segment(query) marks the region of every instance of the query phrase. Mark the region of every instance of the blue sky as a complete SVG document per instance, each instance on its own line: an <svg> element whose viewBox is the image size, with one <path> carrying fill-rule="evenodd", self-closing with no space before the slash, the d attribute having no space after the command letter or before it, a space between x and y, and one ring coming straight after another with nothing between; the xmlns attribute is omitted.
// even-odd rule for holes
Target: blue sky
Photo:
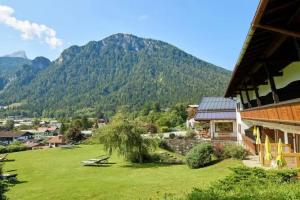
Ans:
<svg viewBox="0 0 300 200"><path fill-rule="evenodd" d="M166 41L199 58L228 69L232 70L239 54L257 7L259 0L143 0L28 0L24 1L18 0L0 0L0 6L5 6L0 13L0 56L18 50L25 50L29 58L33 58L37 56L44 56L53 60L57 58L62 50L72 45L83 45L92 40L100 40L114 33L130 33L138 36Z"/></svg>

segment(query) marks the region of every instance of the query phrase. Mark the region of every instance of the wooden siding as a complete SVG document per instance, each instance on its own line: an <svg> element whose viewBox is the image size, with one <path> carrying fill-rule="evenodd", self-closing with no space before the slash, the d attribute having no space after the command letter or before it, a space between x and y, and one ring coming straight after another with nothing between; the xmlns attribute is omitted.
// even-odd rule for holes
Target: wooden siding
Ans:
<svg viewBox="0 0 300 200"><path fill-rule="evenodd" d="M270 121L281 122L296 123L300 123L300 101L296 102L287 102L285 105L284 102L278 104L274 104L267 106L253 108L242 111L241 110L241 115L242 119L250 119L255 120Z"/></svg>

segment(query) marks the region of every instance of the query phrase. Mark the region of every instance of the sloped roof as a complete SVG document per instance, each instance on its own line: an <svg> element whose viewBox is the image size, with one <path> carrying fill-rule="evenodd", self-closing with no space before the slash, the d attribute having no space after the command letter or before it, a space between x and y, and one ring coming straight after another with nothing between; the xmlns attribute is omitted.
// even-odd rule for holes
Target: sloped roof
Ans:
<svg viewBox="0 0 300 200"><path fill-rule="evenodd" d="M63 136L61 135L57 135L59 136L54 136L49 139L48 142L51 143L60 144L64 144L65 142L65 140Z"/></svg>
<svg viewBox="0 0 300 200"><path fill-rule="evenodd" d="M225 95L227 97L233 97L240 93L240 91L245 89L245 85L252 86L264 84L268 78L267 74L265 71L266 65L271 74L276 74L291 63L299 60L298 47L296 44L300 42L300 14L299 10L300 6L300 0L260 0L260 2L252 22L250 28L234 70ZM255 83L252 82L254 78Z"/></svg>
<svg viewBox="0 0 300 200"><path fill-rule="evenodd" d="M199 105L198 110L199 111L220 111L228 110L235 111L236 107L236 101L232 99L228 98L220 97L203 97L203 98Z"/></svg>
<svg viewBox="0 0 300 200"><path fill-rule="evenodd" d="M203 97L202 100L199 105L197 113L195 116L195 120L197 121L206 120L219 120L223 119L228 120L235 120L236 118L236 101L232 99L228 98L220 97Z"/></svg>
<svg viewBox="0 0 300 200"><path fill-rule="evenodd" d="M0 131L0 138L6 138L19 137L25 135L34 135L31 133L27 132L23 132L7 131Z"/></svg>
<svg viewBox="0 0 300 200"><path fill-rule="evenodd" d="M228 120L235 120L236 118L236 112L198 112L195 117L196 122L197 121L206 120L223 120L221 119Z"/></svg>

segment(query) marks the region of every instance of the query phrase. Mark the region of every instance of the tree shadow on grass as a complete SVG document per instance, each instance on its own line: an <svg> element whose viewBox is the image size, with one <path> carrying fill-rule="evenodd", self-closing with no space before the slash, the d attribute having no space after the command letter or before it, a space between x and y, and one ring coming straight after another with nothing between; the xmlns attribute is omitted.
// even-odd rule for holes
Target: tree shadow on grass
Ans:
<svg viewBox="0 0 300 200"><path fill-rule="evenodd" d="M86 167L109 167L117 163L113 162L109 162L107 163L103 163L96 165L97 164L93 165L95 164L87 165L83 165Z"/></svg>
<svg viewBox="0 0 300 200"><path fill-rule="evenodd" d="M10 162L14 162L16 160L14 159L6 159L0 162L3 162L1 163Z"/></svg>
<svg viewBox="0 0 300 200"><path fill-rule="evenodd" d="M18 170L15 169L11 169L13 170L7 170L4 172L14 172Z"/></svg>
<svg viewBox="0 0 300 200"><path fill-rule="evenodd" d="M137 168L135 169L142 168L154 168L167 167L176 165L180 165L182 164L177 164L161 163L145 163L141 164L135 163L130 164L123 165L120 167L129 168Z"/></svg>
<svg viewBox="0 0 300 200"><path fill-rule="evenodd" d="M208 167L216 164L223 161L224 160L219 159L215 159L217 160L214 160L207 164L200 168Z"/></svg>

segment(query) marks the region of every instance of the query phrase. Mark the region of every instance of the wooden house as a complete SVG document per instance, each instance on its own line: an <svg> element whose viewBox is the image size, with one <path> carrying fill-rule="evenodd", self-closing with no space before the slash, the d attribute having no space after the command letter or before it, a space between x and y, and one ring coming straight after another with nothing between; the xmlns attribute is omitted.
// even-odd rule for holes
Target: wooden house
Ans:
<svg viewBox="0 0 300 200"><path fill-rule="evenodd" d="M15 141L19 141L24 142L28 140L33 139L33 134L29 132L25 132L11 131L0 131L0 142L4 145L8 145Z"/></svg>
<svg viewBox="0 0 300 200"><path fill-rule="evenodd" d="M203 97L203 98L199 105L198 110L195 117L195 121L208 125L206 129L205 127L200 133L203 137L207 137L213 140L227 140L236 141L237 137L236 132L236 104L235 100L229 98L219 97Z"/></svg>
<svg viewBox="0 0 300 200"><path fill-rule="evenodd" d="M276 158L277 154L276 147L280 138L284 145L284 157L287 162L287 167L300 167L300 11L300 0L261 0L234 70L233 74L226 92L226 97L236 97L238 110L237 117L238 141L253 153L259 153L262 165L271 165L264 158L264 141L267 134L270 139L272 148L272 157ZM260 131L260 137L263 144L256 144L256 138L253 134L253 127L258 127Z"/></svg>

